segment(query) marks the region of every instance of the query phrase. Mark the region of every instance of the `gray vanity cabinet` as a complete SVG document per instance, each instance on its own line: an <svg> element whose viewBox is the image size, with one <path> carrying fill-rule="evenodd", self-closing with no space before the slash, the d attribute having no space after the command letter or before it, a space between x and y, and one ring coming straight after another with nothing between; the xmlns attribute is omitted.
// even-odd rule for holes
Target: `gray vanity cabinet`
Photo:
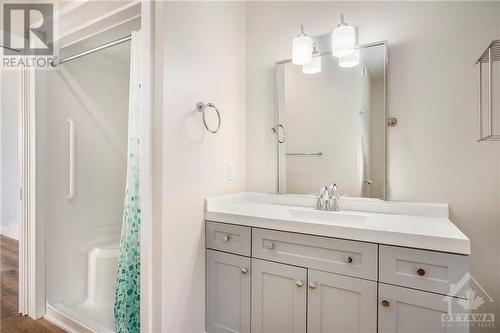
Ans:
<svg viewBox="0 0 500 333"><path fill-rule="evenodd" d="M380 300L378 308L379 314L379 333L397 333L420 332L445 333L465 333L469 332L468 327L448 327L442 324L442 315L448 314L448 303L442 295L401 287L383 284L379 284L379 296ZM456 300L452 299L451 305L455 313L460 313L456 307Z"/></svg>
<svg viewBox="0 0 500 333"><path fill-rule="evenodd" d="M257 259L252 259L252 333L274 333L278 332L297 333L306 333L306 304L307 282L307 269L288 265L275 263Z"/></svg>
<svg viewBox="0 0 500 333"><path fill-rule="evenodd" d="M376 282L330 273L313 270L308 270L308 333L356 332L363 333L377 333L377 284Z"/></svg>
<svg viewBox="0 0 500 333"><path fill-rule="evenodd" d="M468 256L355 241L207 221L206 236L207 258L207 274L206 327L207 333L237 332L256 333L468 333L468 327L447 327L443 325L442 314L468 314L464 293L468 289L467 276L469 264Z"/></svg>
<svg viewBox="0 0 500 333"><path fill-rule="evenodd" d="M206 290L207 294L206 309L206 330L210 333L233 333L237 332L250 333L250 286L251 282L250 263L250 258L207 249L206 254Z"/></svg>

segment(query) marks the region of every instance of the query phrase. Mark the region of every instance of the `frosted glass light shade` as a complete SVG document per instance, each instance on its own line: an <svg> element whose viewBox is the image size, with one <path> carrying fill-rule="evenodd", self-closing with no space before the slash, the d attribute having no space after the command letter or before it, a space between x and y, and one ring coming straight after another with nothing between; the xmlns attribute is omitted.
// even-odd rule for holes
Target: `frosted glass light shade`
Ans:
<svg viewBox="0 0 500 333"><path fill-rule="evenodd" d="M360 61L360 55L359 48L356 48L351 55L339 58L339 66L345 68L353 67L358 65Z"/></svg>
<svg viewBox="0 0 500 333"><path fill-rule="evenodd" d="M356 45L356 32L354 27L345 24L341 24L335 28L332 32L332 55L336 57L345 57L352 54Z"/></svg>
<svg viewBox="0 0 500 333"><path fill-rule="evenodd" d="M292 52L292 63L296 65L303 65L312 62L313 46L313 40L309 37L305 35L300 35L293 39Z"/></svg>
<svg viewBox="0 0 500 333"><path fill-rule="evenodd" d="M318 56L313 57L311 62L304 64L302 69L304 74L312 74L319 73L321 70L321 58L318 54Z"/></svg>

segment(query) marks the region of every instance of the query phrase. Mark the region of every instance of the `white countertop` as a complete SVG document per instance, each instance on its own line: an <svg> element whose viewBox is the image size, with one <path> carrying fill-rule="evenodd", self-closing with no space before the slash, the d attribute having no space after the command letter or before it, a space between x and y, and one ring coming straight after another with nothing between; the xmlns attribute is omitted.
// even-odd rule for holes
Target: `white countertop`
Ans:
<svg viewBox="0 0 500 333"><path fill-rule="evenodd" d="M205 204L205 220L300 233L400 246L469 255L470 251L470 240L448 219L448 204L434 204L386 201L378 199L358 198L341 198L340 203L341 212L322 212L314 209L316 200L313 196L303 195L248 193L240 193L230 195L207 198Z"/></svg>

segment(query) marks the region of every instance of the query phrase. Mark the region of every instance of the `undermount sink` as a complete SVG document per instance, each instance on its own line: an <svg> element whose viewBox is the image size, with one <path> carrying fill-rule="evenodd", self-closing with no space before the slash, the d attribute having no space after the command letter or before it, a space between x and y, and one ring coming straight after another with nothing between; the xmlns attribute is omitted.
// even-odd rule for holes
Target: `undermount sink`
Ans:
<svg viewBox="0 0 500 333"><path fill-rule="evenodd" d="M330 211L310 210L292 209L288 209L289 214L291 218L294 218L314 220L320 222L326 222L337 225L359 226L365 223L368 217L368 216L360 214L341 212Z"/></svg>

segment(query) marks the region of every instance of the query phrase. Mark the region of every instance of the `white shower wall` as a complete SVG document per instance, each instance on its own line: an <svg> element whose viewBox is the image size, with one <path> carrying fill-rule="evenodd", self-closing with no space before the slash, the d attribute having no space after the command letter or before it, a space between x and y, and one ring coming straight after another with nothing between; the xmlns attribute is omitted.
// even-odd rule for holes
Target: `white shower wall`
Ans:
<svg viewBox="0 0 500 333"><path fill-rule="evenodd" d="M125 190L130 54L130 42L83 57L60 66L58 70L47 73L47 96L46 100L47 118L47 298L50 305L62 304L70 307L84 302L88 295L89 254L96 247L102 249L117 248L119 243ZM67 121L68 117L74 121L76 136L76 162L75 197L70 201L66 200L69 184L69 145ZM112 282L109 275L116 271L116 266L96 274L98 280L103 278L102 273ZM106 295L100 295L102 299L112 300L114 291L112 286L105 289ZM112 322L112 302L108 302L108 313L103 317L108 324Z"/></svg>
<svg viewBox="0 0 500 333"><path fill-rule="evenodd" d="M0 174L1 178L0 185L0 234L16 239L19 239L20 213L20 208L19 191L20 187L19 180L18 137L19 98L18 94L19 90L19 72L12 70L4 70L0 75L0 90L1 94L0 99Z"/></svg>

